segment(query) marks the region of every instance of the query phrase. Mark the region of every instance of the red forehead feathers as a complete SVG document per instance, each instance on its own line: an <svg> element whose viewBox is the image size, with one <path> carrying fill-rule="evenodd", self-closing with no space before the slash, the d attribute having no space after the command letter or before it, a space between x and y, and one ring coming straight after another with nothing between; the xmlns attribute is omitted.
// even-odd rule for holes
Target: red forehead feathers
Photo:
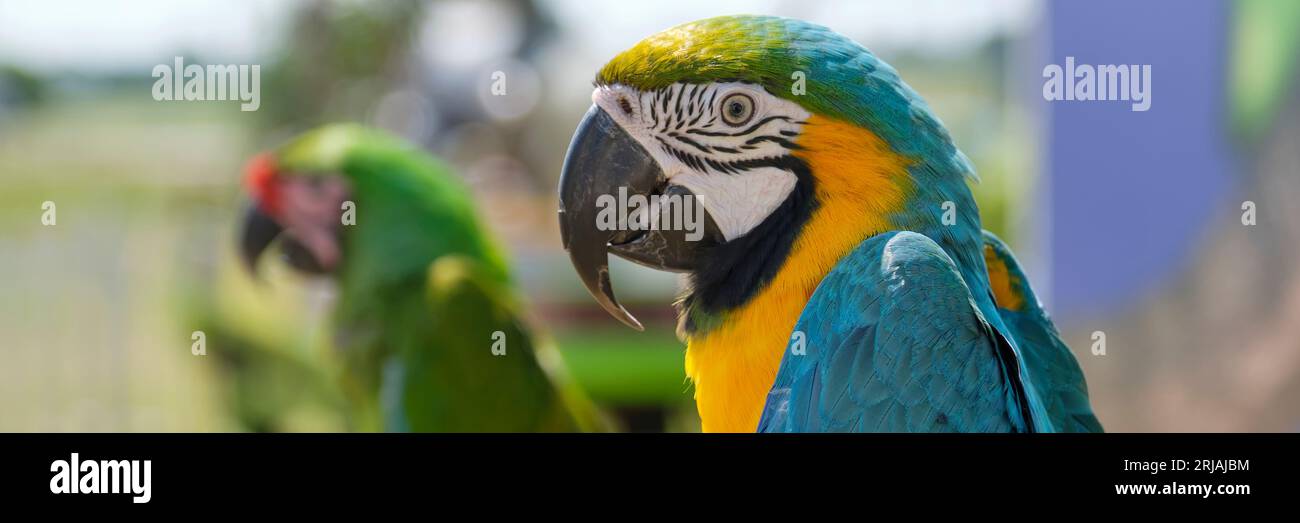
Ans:
<svg viewBox="0 0 1300 523"><path fill-rule="evenodd" d="M255 156L250 160L245 168L244 184L247 191L259 205L263 211L270 215L276 216L279 206L278 187L275 182L276 168L273 156L269 153L262 153Z"/></svg>

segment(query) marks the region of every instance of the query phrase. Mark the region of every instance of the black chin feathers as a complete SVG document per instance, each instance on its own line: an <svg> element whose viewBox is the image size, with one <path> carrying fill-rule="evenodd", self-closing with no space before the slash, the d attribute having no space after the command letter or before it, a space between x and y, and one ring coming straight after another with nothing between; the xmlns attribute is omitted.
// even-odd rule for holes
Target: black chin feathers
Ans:
<svg viewBox="0 0 1300 523"><path fill-rule="evenodd" d="M763 160L765 166L777 167L792 172L796 177L796 184L784 201L760 224L744 235L728 242L707 246L704 250L702 267L690 275L686 295L677 303L683 319L680 328L687 333L694 332L698 326L692 320L693 313L710 315L736 308L747 302L773 278L786 259L800 231L816 207L814 184L810 169L803 161L793 156L785 156Z"/></svg>

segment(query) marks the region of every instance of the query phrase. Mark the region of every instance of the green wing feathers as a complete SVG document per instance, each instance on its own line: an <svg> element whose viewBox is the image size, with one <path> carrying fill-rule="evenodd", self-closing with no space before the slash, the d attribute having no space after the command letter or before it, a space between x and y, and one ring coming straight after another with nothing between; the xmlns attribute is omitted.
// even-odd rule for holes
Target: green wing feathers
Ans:
<svg viewBox="0 0 1300 523"><path fill-rule="evenodd" d="M603 427L596 410L564 376L558 351L528 326L511 291L490 271L468 257L448 254L429 266L424 306L420 315L410 320L409 337L400 343L400 350L386 366L383 400L388 429L420 431L594 431Z"/></svg>

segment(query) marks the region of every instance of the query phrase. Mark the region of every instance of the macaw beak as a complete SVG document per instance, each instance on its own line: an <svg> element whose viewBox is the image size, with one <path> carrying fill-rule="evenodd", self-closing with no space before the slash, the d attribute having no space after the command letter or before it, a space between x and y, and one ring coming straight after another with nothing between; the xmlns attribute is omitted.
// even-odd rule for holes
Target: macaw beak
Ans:
<svg viewBox="0 0 1300 523"><path fill-rule="evenodd" d="M688 231L677 228L669 230L621 230L602 227L598 218L602 210L599 200L604 195L606 204L619 198L621 188L628 195L690 195L686 188L669 184L659 165L641 145L625 131L601 108L593 105L579 124L566 154L559 186L559 218L563 244L582 282L599 304L613 316L634 329L643 330L642 325L616 299L609 276L608 256L610 252L629 260L654 269L678 272L692 271L698 266L702 249L723 237L711 217L704 213L704 232L693 241L688 240Z"/></svg>
<svg viewBox="0 0 1300 523"><path fill-rule="evenodd" d="M286 263L295 269L308 274L325 274L330 271L314 256L312 252L290 234L283 234L284 228L273 218L260 209L256 203L250 203L246 211L239 240L240 255L245 266L252 275L257 276L257 262L261 256L277 238Z"/></svg>
<svg viewBox="0 0 1300 523"><path fill-rule="evenodd" d="M256 275L257 271L257 262L261 255L282 232L283 228L272 218L261 210L257 204L252 203L247 206L239 240L241 258L250 273Z"/></svg>

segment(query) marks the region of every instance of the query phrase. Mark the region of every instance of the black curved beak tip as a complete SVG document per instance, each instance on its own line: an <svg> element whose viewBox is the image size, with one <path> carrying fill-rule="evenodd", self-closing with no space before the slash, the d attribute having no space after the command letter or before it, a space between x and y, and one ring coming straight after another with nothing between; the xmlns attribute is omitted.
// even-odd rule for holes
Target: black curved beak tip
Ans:
<svg viewBox="0 0 1300 523"><path fill-rule="evenodd" d="M633 329L644 330L643 325L618 302L610 281L608 259L610 241L619 231L602 229L598 225L598 199L603 195L617 195L620 187L630 193L649 194L663 179L662 172L649 153L600 107L592 105L579 124L566 154L559 184L559 218L562 241L581 280L588 291L607 312Z"/></svg>
<svg viewBox="0 0 1300 523"><path fill-rule="evenodd" d="M260 210L256 204L249 204L245 212L239 240L239 254L244 265L251 275L257 277L257 263L262 254L279 235L283 229L274 219Z"/></svg>

